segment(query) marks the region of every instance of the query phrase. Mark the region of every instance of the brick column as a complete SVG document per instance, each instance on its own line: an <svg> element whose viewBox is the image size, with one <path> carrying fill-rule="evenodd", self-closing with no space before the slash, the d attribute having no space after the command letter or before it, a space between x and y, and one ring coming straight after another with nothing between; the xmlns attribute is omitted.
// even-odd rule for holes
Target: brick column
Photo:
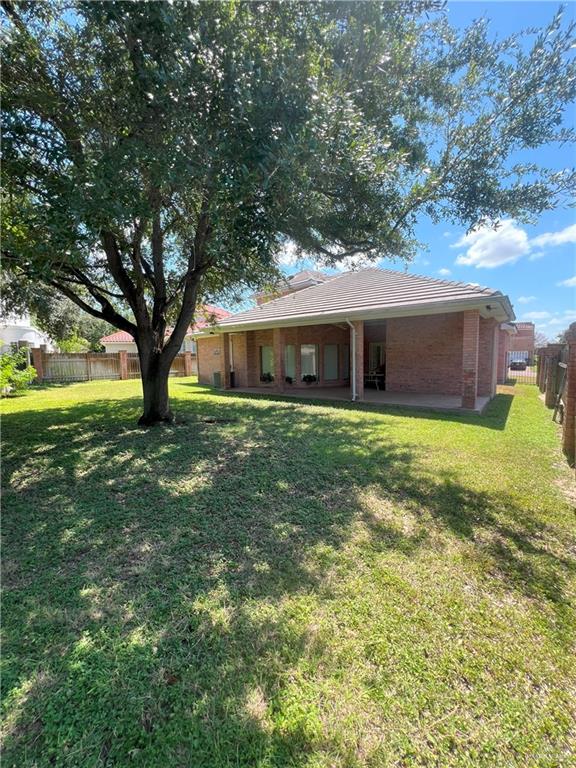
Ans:
<svg viewBox="0 0 576 768"><path fill-rule="evenodd" d="M37 380L42 381L44 377L43 354L42 349L38 348L32 348L32 364L36 371L37 376Z"/></svg>
<svg viewBox="0 0 576 768"><path fill-rule="evenodd" d="M463 347L462 370L462 408L469 409L474 409L476 405L478 378L479 325L479 310L463 311Z"/></svg>
<svg viewBox="0 0 576 768"><path fill-rule="evenodd" d="M184 362L185 376L189 377L193 375L192 354L190 351L184 351Z"/></svg>
<svg viewBox="0 0 576 768"><path fill-rule="evenodd" d="M119 372L121 380L128 380L128 368L127 351L122 350L118 352L119 358Z"/></svg>
<svg viewBox="0 0 576 768"><path fill-rule="evenodd" d="M257 358L257 351L255 341L255 331L246 331L246 377L247 381L246 386L251 387L255 387L259 385L259 362Z"/></svg>
<svg viewBox="0 0 576 768"><path fill-rule="evenodd" d="M490 396L494 397L497 391L498 375L498 366L499 352L498 348L499 340L499 328L496 322L493 329L492 342L492 370L490 392Z"/></svg>
<svg viewBox="0 0 576 768"><path fill-rule="evenodd" d="M274 388L279 392L283 392L285 388L285 375L284 338L284 329L280 328L273 328L273 344L274 366Z"/></svg>
<svg viewBox="0 0 576 768"><path fill-rule="evenodd" d="M574 465L576 458L576 323L572 323L566 333L566 338L568 345L568 354L566 374L565 405L563 417L563 450L570 464Z"/></svg>
<svg viewBox="0 0 576 768"><path fill-rule="evenodd" d="M498 347L497 364L498 368L497 373L497 384L505 384L507 377L507 365L508 353L510 345L510 335L506 330L500 329L498 331Z"/></svg>
<svg viewBox="0 0 576 768"><path fill-rule="evenodd" d="M356 379L356 394L358 400L364 400L364 321L353 321L356 334L356 351L355 360L352 361L352 374ZM353 349L352 338L350 344L350 349Z"/></svg>
<svg viewBox="0 0 576 768"><path fill-rule="evenodd" d="M227 390L230 389L230 333L223 333L221 336L221 348L222 370L222 383L223 389Z"/></svg>
<svg viewBox="0 0 576 768"><path fill-rule="evenodd" d="M295 359L295 379L294 384L297 388L302 386L301 371L301 361L300 338L300 328L296 327L294 331Z"/></svg>

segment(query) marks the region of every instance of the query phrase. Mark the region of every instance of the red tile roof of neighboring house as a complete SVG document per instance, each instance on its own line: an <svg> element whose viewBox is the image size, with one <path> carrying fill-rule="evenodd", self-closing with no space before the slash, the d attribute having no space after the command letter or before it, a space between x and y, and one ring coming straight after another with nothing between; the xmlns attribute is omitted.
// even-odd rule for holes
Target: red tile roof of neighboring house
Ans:
<svg viewBox="0 0 576 768"><path fill-rule="evenodd" d="M190 335L199 330L213 325L215 321L221 320L231 315L229 311L213 305L205 304L198 308L194 325L189 327L186 335ZM129 333L125 331L117 331L100 339L100 343L129 343L134 341L133 336ZM167 328L167 334L171 333L172 328Z"/></svg>

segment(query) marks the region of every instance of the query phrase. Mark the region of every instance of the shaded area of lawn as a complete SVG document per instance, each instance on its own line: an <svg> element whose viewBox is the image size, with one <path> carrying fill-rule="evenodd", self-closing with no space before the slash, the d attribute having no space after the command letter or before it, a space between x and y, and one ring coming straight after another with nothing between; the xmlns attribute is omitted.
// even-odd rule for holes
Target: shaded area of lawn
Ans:
<svg viewBox="0 0 576 768"><path fill-rule="evenodd" d="M6 713L5 765L344 766L379 765L558 765L569 756L573 576L575 565L570 553L573 519L555 482L562 474L554 430L532 388L520 388L510 411L510 395L500 395L485 417L373 411L223 396L182 381L172 385L181 421L173 427L144 431L132 426L139 407L136 382L89 384L41 392L4 408L4 686Z"/></svg>

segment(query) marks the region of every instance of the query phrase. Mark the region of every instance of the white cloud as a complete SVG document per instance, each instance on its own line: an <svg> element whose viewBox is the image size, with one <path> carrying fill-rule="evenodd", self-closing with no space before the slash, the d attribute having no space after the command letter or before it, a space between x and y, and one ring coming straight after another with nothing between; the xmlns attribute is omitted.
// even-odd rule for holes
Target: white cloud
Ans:
<svg viewBox="0 0 576 768"><path fill-rule="evenodd" d="M547 311L535 311L531 312L523 314L522 320L527 321L540 320L552 317L551 316L551 313Z"/></svg>
<svg viewBox="0 0 576 768"><path fill-rule="evenodd" d="M446 231L444 232L443 233L443 237L448 238L452 236L452 233L450 231Z"/></svg>
<svg viewBox="0 0 576 768"><path fill-rule="evenodd" d="M535 300L536 300L537 297L533 296L520 296L516 301L520 304L527 304Z"/></svg>
<svg viewBox="0 0 576 768"><path fill-rule="evenodd" d="M576 322L576 311L571 309L562 312L546 313L548 317L541 321L536 322L537 328L540 332L547 333L549 335L554 335L567 328L571 323Z"/></svg>
<svg viewBox="0 0 576 768"><path fill-rule="evenodd" d="M545 255L543 248L547 246L553 247L576 242L576 225L571 225L557 232L550 232L542 234L530 239L524 229L517 225L515 221L509 219L501 222L497 229L488 226L480 228L461 237L451 248L466 248L466 252L457 257L456 264L471 266L478 268L493 268L506 264L512 264L524 256L528 256L532 261Z"/></svg>
<svg viewBox="0 0 576 768"><path fill-rule="evenodd" d="M444 268L442 268L438 270L438 274L442 276L448 276L452 274L450 269Z"/></svg>
<svg viewBox="0 0 576 768"><path fill-rule="evenodd" d="M571 287L576 287L576 276L573 277L562 281L561 281L557 283L558 286Z"/></svg>
<svg viewBox="0 0 576 768"><path fill-rule="evenodd" d="M513 263L528 253L530 248L527 234L510 219L502 222L498 229L493 229L489 227L483 227L465 235L451 247L456 248L467 248L466 254L457 257L456 264L474 266L478 268L494 268L507 263Z"/></svg>
<svg viewBox="0 0 576 768"><path fill-rule="evenodd" d="M531 240L531 246L541 248L548 246L556 246L571 243L576 243L576 224L573 224L557 232L552 232L544 233L536 237Z"/></svg>

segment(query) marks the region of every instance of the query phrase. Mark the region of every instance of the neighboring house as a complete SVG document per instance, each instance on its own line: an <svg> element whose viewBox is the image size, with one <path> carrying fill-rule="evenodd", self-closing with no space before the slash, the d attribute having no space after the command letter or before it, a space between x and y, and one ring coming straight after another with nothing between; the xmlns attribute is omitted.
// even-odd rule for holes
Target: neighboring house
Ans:
<svg viewBox="0 0 576 768"><path fill-rule="evenodd" d="M510 353L512 340L518 332L515 323L502 323L499 329L498 338L497 373L497 383L501 384L505 383L508 377L508 370L510 362Z"/></svg>
<svg viewBox="0 0 576 768"><path fill-rule="evenodd" d="M323 272L311 270L305 270L286 277L284 281L280 282L273 292L264 292L255 293L252 297L258 305L291 293L329 281L334 277Z"/></svg>
<svg viewBox="0 0 576 768"><path fill-rule="evenodd" d="M529 364L533 364L534 360L535 346L535 325L531 322L516 322L514 325L516 329L516 334L510 339L510 350L514 359L525 359Z"/></svg>
<svg viewBox="0 0 576 768"><path fill-rule="evenodd" d="M218 325L198 336L199 382L253 390L267 389L304 396L314 390L319 395L383 402L480 410L496 392L499 333L500 325L515 319L510 300L500 292L470 284L446 281L389 270L370 268L341 274L221 320Z"/></svg>
<svg viewBox="0 0 576 768"><path fill-rule="evenodd" d="M191 352L194 358L196 355L196 342L195 337L198 332L202 330L210 327L215 323L231 315L231 313L219 307L211 305L204 305L196 311L195 322L193 326L189 328L181 348L181 352ZM104 345L106 353L112 353L122 351L133 353L137 353L137 347L132 335L124 331L117 331L109 335L103 337L99 340ZM172 329L167 329L168 336Z"/></svg>
<svg viewBox="0 0 576 768"><path fill-rule="evenodd" d="M54 345L49 336L34 326L31 322L29 315L26 314L21 316L6 316L0 317L0 348L2 352L8 351L14 348L43 348L47 351L54 351Z"/></svg>

